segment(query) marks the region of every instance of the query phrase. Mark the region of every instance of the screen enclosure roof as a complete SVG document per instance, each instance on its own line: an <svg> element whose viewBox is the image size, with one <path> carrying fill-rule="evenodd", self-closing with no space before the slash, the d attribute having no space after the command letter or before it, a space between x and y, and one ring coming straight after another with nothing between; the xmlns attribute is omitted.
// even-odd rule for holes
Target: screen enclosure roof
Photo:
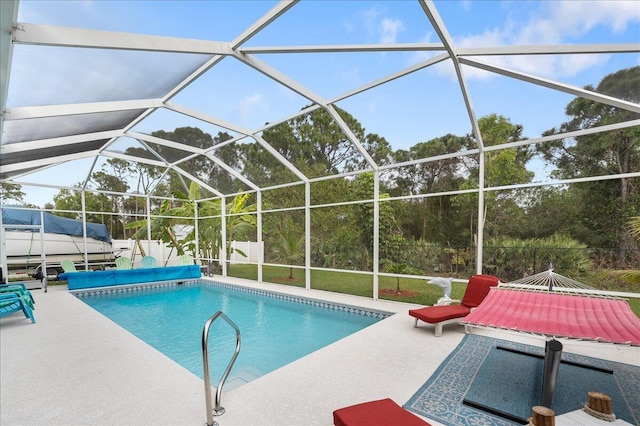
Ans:
<svg viewBox="0 0 640 426"><path fill-rule="evenodd" d="M119 4L120 10L146 8L176 15L172 26L155 25L153 13L142 23L114 13L98 20L82 14L84 1L64 5L77 8L74 23L57 16L43 18L38 12L39 2L1 1L1 140L0 181L65 186L84 180L109 158L156 166L178 173L186 182L196 181L213 196L230 195L208 184L205 176L194 176L180 167L196 157L229 176L244 191L257 191L265 188L248 179L237 165L229 164L218 154L224 145L252 143L279 161L287 179L270 183L281 186L325 177L305 175L285 153L261 136L265 130L315 109L324 109L340 128L361 159L361 170L378 170L389 165L378 164L338 112L337 106L353 114L366 128L387 138L395 150L448 133L469 134L475 139L479 154L485 149L477 124L479 116L492 111L503 96L518 99L522 110L496 111L528 126L527 119L544 116L545 106L528 94L540 92L564 105L577 96L640 114L640 104L582 88L588 83L595 86L604 75L584 77L591 80L576 85L572 79L551 78L530 66L533 62L579 58L585 61L605 61L623 57L621 64L637 62L640 40L607 38L586 43L555 42L553 37L522 41L505 37L492 43L465 38L473 29L462 27L455 16L469 3L484 34L503 24L492 21L488 5L497 2L435 2L424 0L397 2L357 2L271 1L247 2L200 2L98 2ZM212 136L225 131L231 139L202 148L152 135L155 130L171 131L182 126L199 127ZM355 7L369 13L373 23L376 11L393 18L380 19L369 30L348 27L357 18ZM73 171L71 181L38 181L41 172L64 167ZM395 125L403 130L424 127L403 137L384 133ZM526 144L541 142L543 129L531 128ZM640 124L637 119L603 129L608 131ZM495 104L481 101L481 92L495 92ZM547 129L565 120L556 112ZM372 112L376 107L387 107L381 117ZM456 125L445 128L445 118L453 118ZM205 6L212 8L210 17L202 15ZM417 108L409 99L421 99ZM511 141L511 148L524 141ZM344 60L344 68L333 66ZM523 28L511 29L523 35ZM558 4L558 13L567 11Z"/></svg>

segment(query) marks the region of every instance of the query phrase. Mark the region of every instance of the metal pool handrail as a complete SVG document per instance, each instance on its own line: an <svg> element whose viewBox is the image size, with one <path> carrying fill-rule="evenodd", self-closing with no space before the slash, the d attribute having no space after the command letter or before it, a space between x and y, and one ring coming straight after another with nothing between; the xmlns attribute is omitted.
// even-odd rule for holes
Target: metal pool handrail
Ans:
<svg viewBox="0 0 640 426"><path fill-rule="evenodd" d="M202 348L204 375L207 419L207 426L215 426L219 424L213 420L214 412L217 417L225 413L225 409L220 405L222 389L227 378L239 353L241 344L241 337L239 327L221 311L218 311L208 319L204 326L202 337ZM235 352L229 363L216 388L215 403L215 409L212 408L211 395L211 390L208 355L208 337L211 324L220 317L236 330L236 345Z"/></svg>

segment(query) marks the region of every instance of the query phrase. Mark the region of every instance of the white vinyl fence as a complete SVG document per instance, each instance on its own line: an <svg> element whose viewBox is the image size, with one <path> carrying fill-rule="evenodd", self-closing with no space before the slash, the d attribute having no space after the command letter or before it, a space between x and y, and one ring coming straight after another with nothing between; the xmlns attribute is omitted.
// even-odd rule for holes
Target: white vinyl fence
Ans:
<svg viewBox="0 0 640 426"><path fill-rule="evenodd" d="M135 240L127 239L125 240L112 240L112 246L115 255L129 257L133 262L133 267L139 267L143 254L152 256L156 258L158 266L169 266L178 264L177 250L171 248L160 240L140 240L137 245ZM263 260L263 253L264 243L233 241L231 245L233 250L230 256L230 264L254 263L255 264Z"/></svg>

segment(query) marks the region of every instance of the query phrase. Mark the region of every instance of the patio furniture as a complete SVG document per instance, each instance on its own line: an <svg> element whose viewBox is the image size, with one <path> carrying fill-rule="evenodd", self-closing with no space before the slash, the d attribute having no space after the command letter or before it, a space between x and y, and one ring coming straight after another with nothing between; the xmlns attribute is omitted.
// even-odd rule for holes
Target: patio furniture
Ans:
<svg viewBox="0 0 640 426"><path fill-rule="evenodd" d="M358 404L335 410L333 413L334 423L335 426L396 426L400 425L405 426L429 426L430 424L396 404L392 399L386 398L387 399L376 400Z"/></svg>
<svg viewBox="0 0 640 426"><path fill-rule="evenodd" d="M589 294L561 294L552 292L520 290L501 288L493 288L480 307L460 321L466 327L488 327L541 335L554 338L561 337L640 346L640 320L631 309L629 304L625 299L605 297Z"/></svg>
<svg viewBox="0 0 640 426"><path fill-rule="evenodd" d="M35 300L34 300L33 296L24 283L13 283L11 284L0 284L0 294L16 294L23 298L30 308L34 309Z"/></svg>
<svg viewBox="0 0 640 426"><path fill-rule="evenodd" d="M468 284L460 305L431 306L417 309L409 310L409 315L415 318L414 328L416 327L419 320L435 325L435 337L441 337L443 325L451 323L458 322L467 315L482 302L489 292L490 288L498 285L499 280L496 276L478 274L471 277Z"/></svg>
<svg viewBox="0 0 640 426"><path fill-rule="evenodd" d="M144 268L151 268L155 267L157 262L154 256L146 256L142 258L141 263L141 267Z"/></svg>
<svg viewBox="0 0 640 426"><path fill-rule="evenodd" d="M22 297L17 294L7 293L2 293L0 296L0 317L4 317L12 314L19 311L23 312L26 318L30 319L32 323L35 323L35 319L32 311L27 302Z"/></svg>
<svg viewBox="0 0 640 426"><path fill-rule="evenodd" d="M128 270L132 269L131 259L127 257L122 256L117 258L115 262L117 271L118 270Z"/></svg>
<svg viewBox="0 0 640 426"><path fill-rule="evenodd" d="M61 261L61 267L63 268L64 272L77 272L77 270L73 261L69 259L65 259Z"/></svg>
<svg viewBox="0 0 640 426"><path fill-rule="evenodd" d="M182 265L194 265L194 257L188 254L184 254L179 257L179 264Z"/></svg>
<svg viewBox="0 0 640 426"><path fill-rule="evenodd" d="M552 403L563 346L555 337L561 337L640 346L640 320L631 309L627 301L619 298L604 297L592 294L567 294L543 290L527 290L504 288L493 288L480 306L461 321L465 326L465 331L470 332L469 327L485 327L541 335L551 339L546 341L542 385L542 405L550 407Z"/></svg>

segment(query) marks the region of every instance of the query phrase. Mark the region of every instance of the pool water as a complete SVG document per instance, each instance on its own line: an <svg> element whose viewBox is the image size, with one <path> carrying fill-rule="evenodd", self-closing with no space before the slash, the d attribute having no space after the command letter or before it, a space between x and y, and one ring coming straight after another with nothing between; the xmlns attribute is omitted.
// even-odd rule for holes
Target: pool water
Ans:
<svg viewBox="0 0 640 426"><path fill-rule="evenodd" d="M194 283L122 292L114 291L89 292L77 294L81 300L201 378L203 373L201 341L204 324L217 311L223 311L241 330L241 351L227 380L226 389L234 388L279 368L383 319L387 314L310 301L298 298L210 283ZM211 325L209 336L209 357L212 385L216 385L234 352L236 343L235 330L221 318Z"/></svg>

